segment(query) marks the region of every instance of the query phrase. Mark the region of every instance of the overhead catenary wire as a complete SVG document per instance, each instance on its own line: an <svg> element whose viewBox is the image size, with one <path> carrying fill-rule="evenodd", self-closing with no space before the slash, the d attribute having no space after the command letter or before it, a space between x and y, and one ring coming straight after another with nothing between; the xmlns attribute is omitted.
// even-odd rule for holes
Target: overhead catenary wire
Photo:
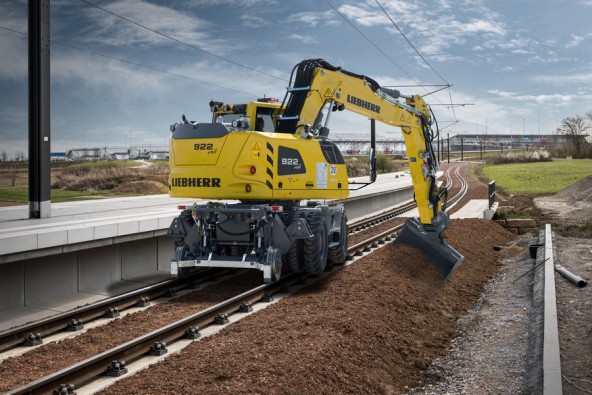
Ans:
<svg viewBox="0 0 592 395"><path fill-rule="evenodd" d="M83 3L101 10L111 15L158 35L182 45L183 45L224 61L266 76L283 81L288 81L287 79L259 70L249 66L219 55L197 46L183 41L137 22L100 6L95 3L85 0L79 0Z"/></svg>
<svg viewBox="0 0 592 395"><path fill-rule="evenodd" d="M407 42L430 69L444 82L449 86L450 84L426 59L413 44L407 37L391 17L379 2L378 0L375 0L376 3L381 9L386 16L391 22Z"/></svg>
<svg viewBox="0 0 592 395"><path fill-rule="evenodd" d="M349 24L353 28L363 37L376 49L392 63L402 72L409 78L416 83L418 87L423 87L427 94L431 93L415 78L404 69L387 54L367 36L359 29L342 13L329 1L325 0L328 5ZM437 101L443 104L438 98L433 98Z"/></svg>
<svg viewBox="0 0 592 395"><path fill-rule="evenodd" d="M395 27L411 47L423 61L441 80L447 84L449 89L452 85L435 69L419 51L415 46L404 33L394 20L391 17L378 0L375 0L375 3L378 5L385 15ZM456 114L454 110L454 106L451 106L452 113L455 120L457 119ZM450 88L448 92L450 101L452 104L452 97Z"/></svg>
<svg viewBox="0 0 592 395"><path fill-rule="evenodd" d="M210 82L197 79L193 77L160 69L124 59L79 47L54 40L50 40L50 42L62 46L91 54L113 60L132 65L154 71L181 78L202 84L233 91L253 97L257 97L256 95L233 88L223 86ZM1 29L23 35L23 36L27 36L29 34L5 27L0 26Z"/></svg>

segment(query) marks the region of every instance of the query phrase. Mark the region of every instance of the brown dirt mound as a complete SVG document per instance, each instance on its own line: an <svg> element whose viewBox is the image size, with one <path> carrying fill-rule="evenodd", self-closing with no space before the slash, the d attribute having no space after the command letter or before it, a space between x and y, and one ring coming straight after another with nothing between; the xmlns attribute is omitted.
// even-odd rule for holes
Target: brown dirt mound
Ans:
<svg viewBox="0 0 592 395"><path fill-rule="evenodd" d="M570 203L574 203L577 201L588 202L592 202L592 176L588 176L583 179L567 187L555 195L553 198L566 201Z"/></svg>
<svg viewBox="0 0 592 395"><path fill-rule="evenodd" d="M113 192L120 193L126 193L140 195L161 194L168 193L167 186L159 182L155 181L130 181L132 182L127 182L113 189Z"/></svg>

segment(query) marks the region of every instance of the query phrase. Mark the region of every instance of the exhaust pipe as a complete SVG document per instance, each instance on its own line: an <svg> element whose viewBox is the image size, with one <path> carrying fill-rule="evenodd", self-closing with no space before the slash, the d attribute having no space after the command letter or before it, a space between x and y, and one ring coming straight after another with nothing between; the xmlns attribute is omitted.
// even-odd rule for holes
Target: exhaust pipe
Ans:
<svg viewBox="0 0 592 395"><path fill-rule="evenodd" d="M457 251L450 246L444 238L443 230L448 227L447 221L439 227L433 226L423 225L415 216L407 220L394 242L394 244L405 244L422 251L432 264L441 272L445 279L449 278L463 261L464 257Z"/></svg>

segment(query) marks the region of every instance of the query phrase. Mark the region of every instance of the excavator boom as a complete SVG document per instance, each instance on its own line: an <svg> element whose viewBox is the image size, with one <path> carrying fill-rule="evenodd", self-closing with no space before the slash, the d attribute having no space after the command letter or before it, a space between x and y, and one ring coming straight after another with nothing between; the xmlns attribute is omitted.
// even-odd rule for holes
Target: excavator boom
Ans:
<svg viewBox="0 0 592 395"><path fill-rule="evenodd" d="M327 127L322 125L323 108L327 106L339 110L348 110L385 124L401 128L404 138L419 216L408 220L394 242L407 244L422 251L431 262L446 278L452 274L463 260L463 256L455 250L446 242L443 232L450 224L449 215L444 211L447 194L446 188L438 185L436 174L439 169L431 143L433 134L431 129L433 118L429 107L420 95L405 96L395 89L383 88L371 78L346 71L332 66L322 59L314 59L301 62L295 67L292 77L294 84L289 90L283 102L287 102L284 114L279 120L276 130L299 134L306 138L317 135L328 137L329 131Z"/></svg>

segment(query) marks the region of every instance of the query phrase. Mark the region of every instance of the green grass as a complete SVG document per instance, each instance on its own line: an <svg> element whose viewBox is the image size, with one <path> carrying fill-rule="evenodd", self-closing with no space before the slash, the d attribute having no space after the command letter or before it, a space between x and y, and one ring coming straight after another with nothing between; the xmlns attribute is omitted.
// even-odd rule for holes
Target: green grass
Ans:
<svg viewBox="0 0 592 395"><path fill-rule="evenodd" d="M99 198L103 195L107 195L108 194L96 193L89 194L88 192L80 191L70 191L58 189L51 189L51 202L54 203ZM12 187L8 186L0 186L0 199L2 200L25 203L28 202L28 186L16 186ZM113 195L111 192L109 196Z"/></svg>
<svg viewBox="0 0 592 395"><path fill-rule="evenodd" d="M496 187L500 187L507 192L513 194L554 194L582 179L587 176L592 175L592 159L569 160L559 159L555 159L551 162L544 162L512 164L496 165L481 165L481 169L483 173L487 178L496 182Z"/></svg>
<svg viewBox="0 0 592 395"><path fill-rule="evenodd" d="M562 228L556 228L556 231L562 236L566 237L587 238L592 238L592 221L587 221L581 225Z"/></svg>
<svg viewBox="0 0 592 395"><path fill-rule="evenodd" d="M94 162L92 161L80 162L76 162L67 167L70 169L94 169L117 168L124 168L135 167L140 166L138 162L130 160L122 160L120 161L98 161Z"/></svg>

